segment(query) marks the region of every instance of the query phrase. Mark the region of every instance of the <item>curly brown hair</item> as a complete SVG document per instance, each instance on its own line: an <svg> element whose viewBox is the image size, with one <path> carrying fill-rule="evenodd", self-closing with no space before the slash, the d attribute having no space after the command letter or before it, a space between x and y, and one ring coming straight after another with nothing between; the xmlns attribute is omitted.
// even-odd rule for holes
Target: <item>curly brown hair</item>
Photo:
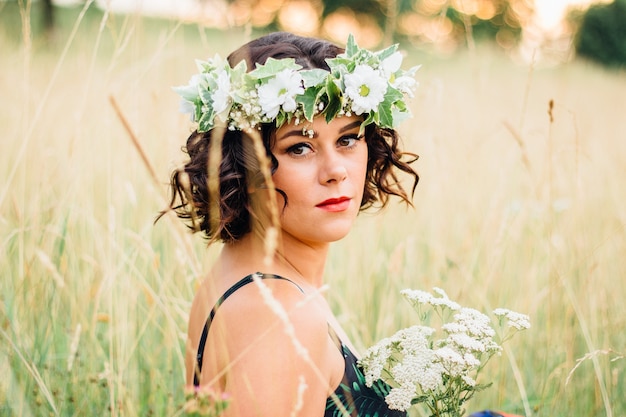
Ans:
<svg viewBox="0 0 626 417"><path fill-rule="evenodd" d="M178 217L186 221L194 232L201 231L210 241L235 242L252 230L251 220L255 215L251 202L250 190L264 185L259 162L252 145L252 138L243 131L214 129L203 133L195 131L190 135L183 151L188 154L189 160L184 167L173 172L170 185L172 193L169 210L174 210ZM364 133L368 149L368 161L364 193L361 203L361 211L374 206L385 207L391 195L399 196L407 204L412 205L410 198L397 177L397 169L413 177L411 196L420 178L409 164L417 160L417 155L403 152L399 149L399 136L395 130L382 128L370 123ZM270 57L277 59L292 58L305 69L319 68L329 70L326 59L336 57L343 49L327 41L280 32L261 37L242 46L227 57L231 67L245 59L248 69L254 68L256 63L263 64ZM220 161L217 181L219 193L216 199L211 200L209 182L217 180L210 177L209 157L212 143L216 134L222 135L221 146L222 153ZM262 124L260 133L272 173L276 171L278 163L271 151L276 127L272 124Z"/></svg>

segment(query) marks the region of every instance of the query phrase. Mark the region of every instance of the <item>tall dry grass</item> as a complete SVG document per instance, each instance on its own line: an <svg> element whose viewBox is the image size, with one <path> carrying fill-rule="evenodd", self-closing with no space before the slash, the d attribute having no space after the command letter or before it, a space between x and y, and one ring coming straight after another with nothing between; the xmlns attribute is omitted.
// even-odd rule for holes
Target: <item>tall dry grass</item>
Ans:
<svg viewBox="0 0 626 417"><path fill-rule="evenodd" d="M133 16L104 15L91 9L64 11L64 25L51 44L23 36L17 6L8 3L0 8L1 99L0 206L0 415L176 415L182 403L183 359L187 312L197 280L219 248L207 249L199 238L191 238L174 219L166 218L154 226L154 216L166 205L168 173L182 161L180 149L189 130L188 121L176 112L177 98L168 87L185 83L194 69L193 59L230 51L249 37L243 30L216 32L174 22L157 22ZM328 266L329 299L356 345L363 348L416 319L399 296L399 289L442 287L460 302L484 310L502 306L530 314L534 328L517 336L485 371L494 386L474 398L471 409L494 408L541 416L626 415L625 382L626 324L626 239L625 226L626 131L624 127L626 76L577 62L554 69L517 65L484 45L443 60L410 50L408 60L425 64L418 74L421 84L413 104L415 119L401 129L406 148L420 154L418 165L421 177L411 210L395 204L378 215L363 213L351 235L334 246ZM143 157L154 167L156 179L146 167Z"/></svg>

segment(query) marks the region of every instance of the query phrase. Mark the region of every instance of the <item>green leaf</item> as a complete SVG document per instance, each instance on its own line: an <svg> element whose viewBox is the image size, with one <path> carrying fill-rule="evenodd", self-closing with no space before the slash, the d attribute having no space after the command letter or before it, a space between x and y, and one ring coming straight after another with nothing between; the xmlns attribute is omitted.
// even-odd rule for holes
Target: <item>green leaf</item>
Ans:
<svg viewBox="0 0 626 417"><path fill-rule="evenodd" d="M213 127L214 113L212 109L209 109L209 110L202 114L202 116L200 119L198 123L198 131L200 132L204 132L208 131Z"/></svg>
<svg viewBox="0 0 626 417"><path fill-rule="evenodd" d="M399 110L395 108L392 110L393 120L393 128L397 127L399 125L403 122L407 120L412 116L410 112L408 110L402 111Z"/></svg>
<svg viewBox="0 0 626 417"><path fill-rule="evenodd" d="M358 45L356 43L353 35L351 34L350 33L348 39L347 44L345 50L345 54L349 57L351 57L358 53L359 49Z"/></svg>
<svg viewBox="0 0 626 417"><path fill-rule="evenodd" d="M314 87L324 83L326 79L329 75L328 71L322 69L316 68L317 69L299 71L303 79L305 89L310 87Z"/></svg>
<svg viewBox="0 0 626 417"><path fill-rule="evenodd" d="M389 87L386 92L383 101L379 104L377 112L377 118L376 123L383 127L389 128L393 128L394 124L394 115L392 109L394 107L394 103L399 101L403 98L403 94L398 90L392 87Z"/></svg>
<svg viewBox="0 0 626 417"><path fill-rule="evenodd" d="M212 105L211 90L210 92L208 87L201 87L199 93L199 97L202 102L207 105Z"/></svg>
<svg viewBox="0 0 626 417"><path fill-rule="evenodd" d="M311 122L315 113L315 108L319 98L325 92L325 88L326 87L322 86L317 88L310 88L306 89L304 94L296 96L296 101L302 105L304 113L305 118Z"/></svg>
<svg viewBox="0 0 626 417"><path fill-rule="evenodd" d="M363 134L364 132L365 127L372 123L375 123L375 112L370 112L367 117L360 126L359 135Z"/></svg>
<svg viewBox="0 0 626 417"><path fill-rule="evenodd" d="M391 108L383 102L378 106L377 116L379 120L378 124L382 127L389 128L393 128L393 116Z"/></svg>
<svg viewBox="0 0 626 417"><path fill-rule="evenodd" d="M284 111L280 110L276 117L276 126L279 127L283 125L286 120L286 116L284 112Z"/></svg>
<svg viewBox="0 0 626 417"><path fill-rule="evenodd" d="M203 112L202 114L202 109L203 105L199 98L198 97L194 103L195 110L194 119L192 120L197 121L198 121L201 119Z"/></svg>
<svg viewBox="0 0 626 417"><path fill-rule="evenodd" d="M300 65L296 64L294 58L287 58L278 60L270 57L267 60L264 65L257 64L257 67L248 74L255 79L262 79L269 78L274 76L278 73L285 69L289 69L298 70L302 68Z"/></svg>
<svg viewBox="0 0 626 417"><path fill-rule="evenodd" d="M393 104L400 100L402 100L404 96L403 96L402 92L393 87L389 86L384 96L383 104L384 103L386 103L390 108L392 104Z"/></svg>
<svg viewBox="0 0 626 417"><path fill-rule="evenodd" d="M394 44L383 50L378 52L375 54L377 58L381 61L382 61L390 56L397 51L398 47L398 44Z"/></svg>
<svg viewBox="0 0 626 417"><path fill-rule="evenodd" d="M333 119L334 119L341 109L342 107L342 102L341 91L339 88L331 78L329 78L326 83L326 93L328 97L328 103L324 111L326 122L329 123Z"/></svg>
<svg viewBox="0 0 626 417"><path fill-rule="evenodd" d="M337 77L342 73L346 72L349 65L354 66L354 60L350 59L344 57L338 56L339 57L326 59L332 74Z"/></svg>

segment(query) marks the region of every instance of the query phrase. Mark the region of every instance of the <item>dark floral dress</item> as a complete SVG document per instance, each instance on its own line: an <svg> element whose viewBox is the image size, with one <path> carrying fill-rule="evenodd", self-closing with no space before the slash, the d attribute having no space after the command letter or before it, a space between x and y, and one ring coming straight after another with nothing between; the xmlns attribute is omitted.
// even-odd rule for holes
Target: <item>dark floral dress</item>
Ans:
<svg viewBox="0 0 626 417"><path fill-rule="evenodd" d="M325 417L342 417L346 416L355 417L404 417L408 414L404 412L389 409L385 401L385 396L390 392L390 387L381 380L376 381L371 387L366 387L364 374L360 368L356 357L345 344L341 343L331 329L331 336L340 346L345 362L345 372L341 383L332 396L327 399ZM341 406L336 403L340 402Z"/></svg>

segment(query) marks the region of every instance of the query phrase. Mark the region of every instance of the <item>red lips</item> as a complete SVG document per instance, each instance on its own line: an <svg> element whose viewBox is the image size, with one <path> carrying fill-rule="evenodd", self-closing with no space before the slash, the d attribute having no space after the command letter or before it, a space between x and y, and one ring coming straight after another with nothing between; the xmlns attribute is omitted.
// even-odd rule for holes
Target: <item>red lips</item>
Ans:
<svg viewBox="0 0 626 417"><path fill-rule="evenodd" d="M351 199L347 197L343 196L341 197L328 199L315 206L326 211L332 212L336 212L345 211L350 205Z"/></svg>

